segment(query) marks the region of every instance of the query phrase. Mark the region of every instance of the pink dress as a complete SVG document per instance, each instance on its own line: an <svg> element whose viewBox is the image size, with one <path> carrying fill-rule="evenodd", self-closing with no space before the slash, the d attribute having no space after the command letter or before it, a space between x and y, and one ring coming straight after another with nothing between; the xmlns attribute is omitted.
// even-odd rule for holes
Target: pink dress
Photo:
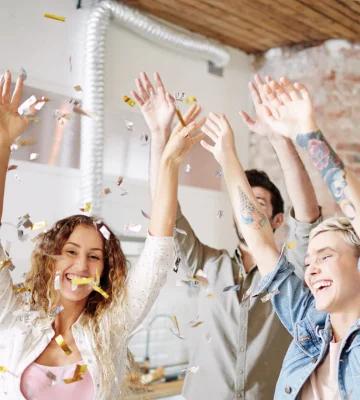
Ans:
<svg viewBox="0 0 360 400"><path fill-rule="evenodd" d="M81 377L84 379L68 384L64 383L63 379L72 378L77 364L83 364L80 362L77 363L63 366L46 366L35 363L29 365L22 375L20 385L21 391L26 400L58 400L71 399L94 400L94 385L90 373L88 372Z"/></svg>

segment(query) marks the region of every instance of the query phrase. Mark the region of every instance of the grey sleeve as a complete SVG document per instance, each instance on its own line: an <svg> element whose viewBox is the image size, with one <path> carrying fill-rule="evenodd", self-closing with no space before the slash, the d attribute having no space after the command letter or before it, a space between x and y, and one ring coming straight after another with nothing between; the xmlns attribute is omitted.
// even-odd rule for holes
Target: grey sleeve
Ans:
<svg viewBox="0 0 360 400"><path fill-rule="evenodd" d="M314 228L322 221L321 210L320 211L320 216L314 223L301 222L295 219L293 207L291 209L287 221L289 229L285 245L286 256L289 262L294 266L295 270L295 274L302 279L304 278L304 262L308 246L310 231Z"/></svg>
<svg viewBox="0 0 360 400"><path fill-rule="evenodd" d="M199 240L188 221L182 213L179 203L178 205L175 234L174 235L176 252L177 256L181 258L180 264L186 271L194 276L199 269L204 269L206 265L219 257L222 251L210 247L204 244Z"/></svg>

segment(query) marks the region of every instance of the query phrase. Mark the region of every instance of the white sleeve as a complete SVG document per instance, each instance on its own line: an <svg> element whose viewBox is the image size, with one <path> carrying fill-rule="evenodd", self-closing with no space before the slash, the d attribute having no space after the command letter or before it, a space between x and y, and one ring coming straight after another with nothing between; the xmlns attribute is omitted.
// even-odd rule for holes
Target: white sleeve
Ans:
<svg viewBox="0 0 360 400"><path fill-rule="evenodd" d="M126 291L127 291L125 304L128 318L127 322L129 331L133 330L139 325L150 310L166 281L167 273L173 267L175 258L175 249L173 237L157 237L148 235L142 252L137 263L130 269L126 283Z"/></svg>

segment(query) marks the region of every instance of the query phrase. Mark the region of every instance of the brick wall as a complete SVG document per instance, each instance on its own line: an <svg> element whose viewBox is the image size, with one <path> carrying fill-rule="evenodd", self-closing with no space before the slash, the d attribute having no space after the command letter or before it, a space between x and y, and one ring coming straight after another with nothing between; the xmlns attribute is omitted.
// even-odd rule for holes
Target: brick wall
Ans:
<svg viewBox="0 0 360 400"><path fill-rule="evenodd" d="M311 92L316 109L317 122L329 141L334 147L345 163L360 176L360 44L352 44L344 40L330 40L317 47L301 49L271 49L262 57L255 60L254 65L257 72L277 78L286 75L292 80L304 83ZM273 180L277 183L285 194L281 171L271 147L265 138L252 134L250 141L250 167L258 168L267 171ZM338 211L318 173L311 168L306 156L301 155L311 174L320 203L323 207L325 216Z"/></svg>

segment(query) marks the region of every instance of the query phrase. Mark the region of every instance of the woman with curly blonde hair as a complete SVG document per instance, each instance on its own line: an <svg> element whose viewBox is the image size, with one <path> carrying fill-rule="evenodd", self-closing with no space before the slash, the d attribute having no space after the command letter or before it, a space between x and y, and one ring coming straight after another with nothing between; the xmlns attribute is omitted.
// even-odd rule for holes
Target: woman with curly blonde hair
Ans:
<svg viewBox="0 0 360 400"><path fill-rule="evenodd" d="M23 286L13 286L7 256L3 251L0 266L0 398L35 400L74 398L85 400L106 400L123 398L125 392L124 377L127 366L127 346L130 334L140 323L154 302L174 261L173 229L176 215L177 189L179 166L186 154L202 135L191 135L199 126L194 121L186 127L176 129L163 152L161 166L158 172L156 193L152 209L148 236L138 263L128 271L125 258L118 240L109 227L101 220L83 215L75 215L56 222L52 228L39 236L32 257L31 267ZM0 218L2 214L6 173L8 166L11 145L29 125L29 115L36 113L35 103L25 115L18 114L23 88L23 77L18 77L12 97L10 92L11 76L8 70L0 82ZM166 96L170 108L174 107L172 98L168 95L159 81L153 95Z"/></svg>

